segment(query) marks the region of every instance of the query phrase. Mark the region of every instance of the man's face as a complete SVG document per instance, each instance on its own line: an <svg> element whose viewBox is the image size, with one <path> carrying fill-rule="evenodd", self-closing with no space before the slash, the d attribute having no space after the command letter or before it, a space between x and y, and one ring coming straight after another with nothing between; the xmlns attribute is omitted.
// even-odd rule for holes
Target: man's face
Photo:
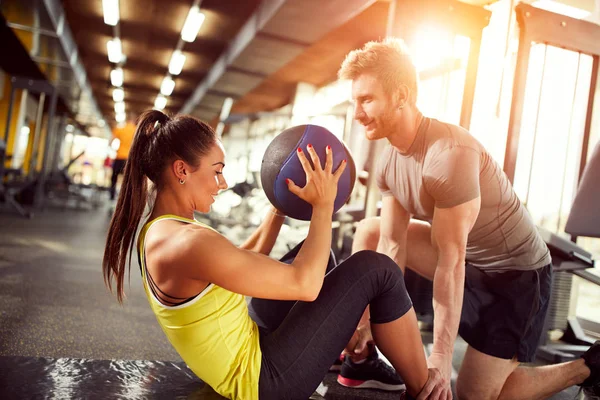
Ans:
<svg viewBox="0 0 600 400"><path fill-rule="evenodd" d="M359 123L365 127L365 135L368 140L375 140L387 137L394 130L396 114L395 112L396 108L393 103L391 98L384 89L382 83L370 74L362 74L352 81L352 98L355 104L355 110L354 117Z"/></svg>

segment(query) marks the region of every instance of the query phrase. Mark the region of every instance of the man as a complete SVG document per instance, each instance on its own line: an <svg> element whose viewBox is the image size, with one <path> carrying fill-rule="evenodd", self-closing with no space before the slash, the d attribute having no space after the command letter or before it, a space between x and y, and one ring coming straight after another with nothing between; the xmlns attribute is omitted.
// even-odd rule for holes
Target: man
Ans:
<svg viewBox="0 0 600 400"><path fill-rule="evenodd" d="M550 255L534 224L500 167L478 141L462 128L422 116L417 107L417 73L403 42L390 37L381 42L372 42L348 54L339 71L340 79L352 79L352 96L355 103L355 119L364 126L367 140L387 139L388 145L378 159L376 179L383 196L381 218L362 220L356 232L353 250L374 249L391 257L403 269L407 267L433 281L434 332L432 352L428 359L429 367L439 369L446 383L445 390L433 392L426 387L420 396L448 400L452 398L450 386L453 345L458 332L469 345L457 379L457 391L460 399L544 399L574 384L580 384L595 393L600 393L600 342L596 343L582 358L571 362L538 368L519 367L520 363L533 361L542 332L550 294L552 275ZM347 356L340 375L360 376L360 366ZM362 348L370 336L365 314L358 329L358 346Z"/></svg>
<svg viewBox="0 0 600 400"><path fill-rule="evenodd" d="M116 139L119 139L119 145L114 162L113 161L112 171L110 193L110 197L111 201L115 199L118 176L123 173L135 133L136 127L131 118L122 126L118 126L113 129L113 144Z"/></svg>

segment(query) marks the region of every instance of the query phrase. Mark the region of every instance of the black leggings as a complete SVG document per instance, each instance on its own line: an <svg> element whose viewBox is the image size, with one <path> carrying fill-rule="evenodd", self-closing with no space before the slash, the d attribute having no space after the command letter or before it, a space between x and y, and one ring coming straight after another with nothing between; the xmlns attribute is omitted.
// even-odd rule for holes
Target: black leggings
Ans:
<svg viewBox="0 0 600 400"><path fill-rule="evenodd" d="M259 325L262 360L259 383L259 400L307 399L318 386L334 361L340 354L352 336L366 306L370 304L371 323L387 323L400 318L411 309L412 303L407 293L401 269L387 256L371 251L362 251L353 255L336 267L332 256L329 262L328 271L318 298L313 302L269 300L254 298L249 301L250 315ZM289 263L294 259L302 244L283 257L281 261Z"/></svg>

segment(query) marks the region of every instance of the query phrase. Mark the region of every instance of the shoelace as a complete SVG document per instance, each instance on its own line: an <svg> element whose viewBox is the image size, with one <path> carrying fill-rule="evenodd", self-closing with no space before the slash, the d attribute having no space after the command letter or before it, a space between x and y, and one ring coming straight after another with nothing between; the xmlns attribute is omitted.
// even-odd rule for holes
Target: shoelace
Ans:
<svg viewBox="0 0 600 400"><path fill-rule="evenodd" d="M390 378L397 379L397 375L395 370L382 360L378 358L373 361L373 365L377 370L382 370L386 377Z"/></svg>

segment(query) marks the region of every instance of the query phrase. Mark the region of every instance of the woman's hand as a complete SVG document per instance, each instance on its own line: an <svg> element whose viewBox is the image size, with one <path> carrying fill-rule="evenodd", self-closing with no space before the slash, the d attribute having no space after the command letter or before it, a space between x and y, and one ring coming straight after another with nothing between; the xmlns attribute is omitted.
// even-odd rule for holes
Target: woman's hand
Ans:
<svg viewBox="0 0 600 400"><path fill-rule="evenodd" d="M312 145L308 144L307 148L314 165L314 170L311 166L304 152L298 147L297 154L305 172L307 180L306 185L302 188L298 187L290 178L286 180L290 191L314 207L333 207L334 202L337 194L337 187L339 179L347 164L346 160L343 161L336 171L332 173L333 162L331 148L327 145L326 152L326 161L324 170L322 167L318 156Z"/></svg>

